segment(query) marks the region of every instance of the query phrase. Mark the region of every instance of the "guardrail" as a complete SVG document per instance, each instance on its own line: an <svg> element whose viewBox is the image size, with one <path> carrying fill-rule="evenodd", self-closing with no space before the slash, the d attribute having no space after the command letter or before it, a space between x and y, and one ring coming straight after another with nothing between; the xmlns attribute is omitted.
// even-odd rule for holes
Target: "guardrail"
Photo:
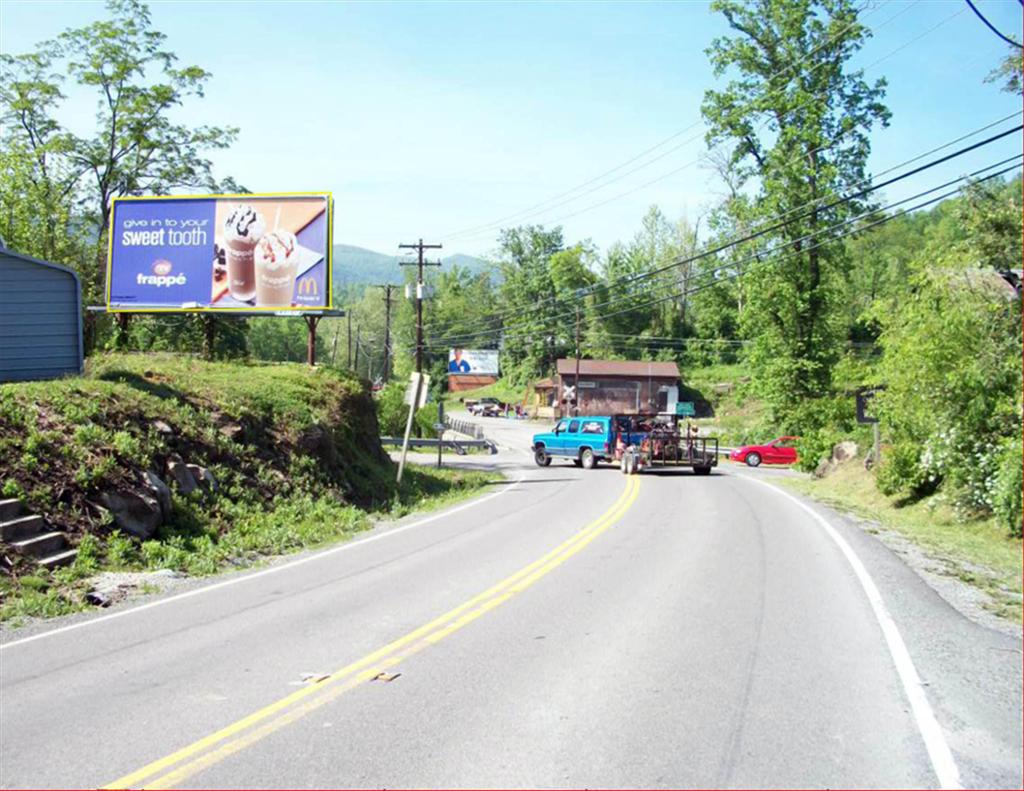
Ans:
<svg viewBox="0 0 1024 791"><path fill-rule="evenodd" d="M466 455L466 448L480 448L488 450L491 456L498 453L497 445L490 439L470 440L463 440L449 439L439 440L435 438L410 438L408 447L438 449L439 442L443 448L451 449L458 455ZM402 447L403 437L381 437L380 440L383 445L392 445Z"/></svg>
<svg viewBox="0 0 1024 791"><path fill-rule="evenodd" d="M477 424L472 422L450 417L446 414L444 417L444 422L447 428L458 433L471 437L477 440L481 440L485 439L483 428Z"/></svg>

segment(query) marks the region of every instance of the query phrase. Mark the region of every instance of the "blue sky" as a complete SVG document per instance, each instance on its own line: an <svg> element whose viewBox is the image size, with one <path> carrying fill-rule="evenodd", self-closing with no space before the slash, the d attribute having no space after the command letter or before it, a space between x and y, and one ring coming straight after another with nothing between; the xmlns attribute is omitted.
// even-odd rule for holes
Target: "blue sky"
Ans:
<svg viewBox="0 0 1024 791"><path fill-rule="evenodd" d="M562 224L569 242L589 237L602 248L633 236L647 207L656 203L671 219L705 214L722 190L709 169L696 163L704 150L699 108L704 90L716 84L703 50L726 27L706 2L590 3L184 2L151 2L153 19L183 63L199 65L213 73L205 96L182 109L179 116L190 123L234 124L242 131L232 150L213 154L218 176L232 175L254 192L331 190L336 200L335 240L390 253L400 242L422 237L445 244L444 253L483 254L494 248L495 228L458 235L459 231L499 220ZM874 133L871 171L880 171L1022 108L1019 99L982 80L1008 49L958 0L869 0L861 20L876 33L855 60L870 80L887 77L892 126ZM102 2L43 0L0 0L0 51L14 54L30 49L33 43L104 15ZM886 196L895 200L1022 150L1019 136L890 189ZM1003 32L1021 38L1021 7L1017 0L978 0L977 5ZM93 124L94 98L69 84L63 120L76 131L87 133ZM551 200L683 130L673 141L611 175L623 177L602 187L600 181L556 201ZM536 213L522 211L548 200ZM662 155L633 174L624 173Z"/></svg>

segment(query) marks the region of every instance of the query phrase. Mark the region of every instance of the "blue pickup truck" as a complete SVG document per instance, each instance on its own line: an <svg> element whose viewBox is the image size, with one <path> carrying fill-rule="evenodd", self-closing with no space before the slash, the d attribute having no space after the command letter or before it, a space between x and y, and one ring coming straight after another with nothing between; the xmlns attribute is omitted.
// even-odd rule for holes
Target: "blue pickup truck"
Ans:
<svg viewBox="0 0 1024 791"><path fill-rule="evenodd" d="M613 461L615 457L615 435L613 418L604 416L592 417L562 418L551 432L542 433L534 435L532 445L535 462L540 466L548 466L554 456L571 459L576 465L588 469L593 468L599 460Z"/></svg>

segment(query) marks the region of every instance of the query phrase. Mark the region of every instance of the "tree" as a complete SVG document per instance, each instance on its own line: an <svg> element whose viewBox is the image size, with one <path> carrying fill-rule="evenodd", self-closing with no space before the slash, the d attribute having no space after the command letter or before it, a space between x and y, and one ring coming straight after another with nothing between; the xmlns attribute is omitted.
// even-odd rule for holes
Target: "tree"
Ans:
<svg viewBox="0 0 1024 791"><path fill-rule="evenodd" d="M114 17L64 32L58 39L61 54L67 58L68 74L80 85L98 91L97 133L89 138L74 138L68 154L72 164L89 178L87 216L96 231L98 241L97 266L88 282L98 284L103 267L111 198L126 195L165 194L176 189L189 188L218 189L206 151L229 147L239 131L232 127L191 127L171 121L171 111L190 97L201 97L210 74L197 66L175 67L176 55L164 48L166 35L152 29L149 8L139 0L108 0L108 9Z"/></svg>
<svg viewBox="0 0 1024 791"><path fill-rule="evenodd" d="M499 291L503 315L507 317L501 325L511 325L502 337L505 371L515 381L524 382L543 375L558 356L559 346L571 337L572 319L554 323L551 317L558 312L556 303L557 291L551 274L550 263L553 255L565 248L561 227L551 229L530 225L501 230L497 266L503 278Z"/></svg>
<svg viewBox="0 0 1024 791"><path fill-rule="evenodd" d="M201 97L210 74L197 66L176 67L176 55L164 48L165 35L152 29L148 7L139 0L107 0L111 18L63 32L55 41L41 42L30 54L0 56L0 116L3 126L0 160L0 227L7 242L22 251L72 266L80 274L86 304L101 301L110 200L117 196L166 193L180 189L200 189L206 192L245 191L230 178L216 182L206 152L229 146L238 133L233 127L189 126L172 121L173 111L192 97ZM62 127L56 117L65 96L61 88L67 77L98 96L97 128L92 136L78 137ZM87 346L91 348L95 340L87 320Z"/></svg>
<svg viewBox="0 0 1024 791"><path fill-rule="evenodd" d="M0 55L0 127L2 131L0 155L0 230L10 248L51 261L76 265L85 241L73 222L76 193L80 171L74 169L68 158L74 141L53 118L54 112L64 98L59 85L61 79L54 63L60 51L53 42L45 42L33 53L18 56Z"/></svg>
<svg viewBox="0 0 1024 791"><path fill-rule="evenodd" d="M722 13L736 35L717 38L707 51L716 75L736 74L723 90L707 90L702 107L709 146L729 145L732 168L743 181L757 180L753 217L762 224L771 217L785 217L785 224L768 238L785 249L746 271L744 328L754 342L748 355L772 419L782 428L794 431L801 401L826 395L831 385L831 370L838 358L843 328L838 302L846 262L844 245L815 235L861 208L854 203L823 208L847 186L864 180L869 147L867 133L876 121L886 125L890 114L882 104L884 80L868 85L860 71L847 72L846 63L869 35L850 0L714 0L712 9Z"/></svg>
<svg viewBox="0 0 1024 791"><path fill-rule="evenodd" d="M1020 47L1011 46L1009 53L993 71L986 77L985 82L990 83L1002 82L1002 91L1024 96L1024 86L1022 86L1022 69L1024 69L1024 62L1022 62L1022 51Z"/></svg>

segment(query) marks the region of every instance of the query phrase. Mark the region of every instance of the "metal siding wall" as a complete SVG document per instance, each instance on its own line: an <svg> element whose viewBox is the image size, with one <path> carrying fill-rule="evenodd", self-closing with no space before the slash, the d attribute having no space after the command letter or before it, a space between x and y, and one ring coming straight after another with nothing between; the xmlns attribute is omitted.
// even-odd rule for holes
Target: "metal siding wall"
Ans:
<svg viewBox="0 0 1024 791"><path fill-rule="evenodd" d="M0 381L52 378L80 372L80 321L76 280L71 274L17 258L0 251Z"/></svg>

